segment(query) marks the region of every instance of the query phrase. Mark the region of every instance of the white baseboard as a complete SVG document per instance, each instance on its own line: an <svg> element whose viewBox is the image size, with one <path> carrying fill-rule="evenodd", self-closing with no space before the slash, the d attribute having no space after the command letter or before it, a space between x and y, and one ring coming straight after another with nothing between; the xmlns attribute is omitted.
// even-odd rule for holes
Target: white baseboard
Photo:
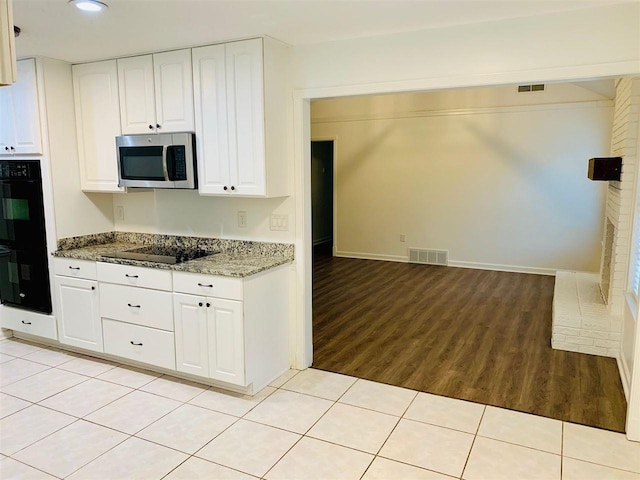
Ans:
<svg viewBox="0 0 640 480"><path fill-rule="evenodd" d="M556 269L507 265L470 262L454 261L449 261L449 267L466 268L486 270L534 274L555 276L557 271ZM390 261L404 263L410 262L407 256L402 256L354 252L334 251L334 256L338 257L360 259Z"/></svg>
<svg viewBox="0 0 640 480"><path fill-rule="evenodd" d="M338 257L360 259L373 260L394 261L392 262L408 263L408 257L404 256L385 255L369 253L361 253L351 252L335 251L334 256Z"/></svg>
<svg viewBox="0 0 640 480"><path fill-rule="evenodd" d="M615 358L618 366L620 376L622 383L625 396L628 404L629 403L630 385L630 372L626 363L624 356L620 351Z"/></svg>
<svg viewBox="0 0 640 480"><path fill-rule="evenodd" d="M520 266L496 264L456 261L449 261L449 266L452 267L477 269L508 272L519 273L523 273L545 275L555 276L557 271L556 269L533 267Z"/></svg>

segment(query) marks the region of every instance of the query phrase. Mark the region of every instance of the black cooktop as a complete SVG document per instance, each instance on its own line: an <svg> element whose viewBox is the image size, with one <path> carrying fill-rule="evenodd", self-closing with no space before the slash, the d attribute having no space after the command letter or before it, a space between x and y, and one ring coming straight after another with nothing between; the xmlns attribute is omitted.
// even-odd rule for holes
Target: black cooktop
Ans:
<svg viewBox="0 0 640 480"><path fill-rule="evenodd" d="M161 246L149 245L150 246L139 247L127 250L104 255L105 257L112 258L126 259L151 262L169 264L175 264L215 254L220 252L214 252L197 249L191 249Z"/></svg>

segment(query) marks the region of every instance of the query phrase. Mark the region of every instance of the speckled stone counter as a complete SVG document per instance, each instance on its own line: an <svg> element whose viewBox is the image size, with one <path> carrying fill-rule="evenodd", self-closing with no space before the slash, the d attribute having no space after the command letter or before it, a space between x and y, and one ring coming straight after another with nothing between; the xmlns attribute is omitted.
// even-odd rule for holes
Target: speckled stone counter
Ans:
<svg viewBox="0 0 640 480"><path fill-rule="evenodd" d="M58 250L52 255L58 257L155 268L212 275L235 277L246 277L294 261L294 247L290 244L234 240L198 237L147 234L126 232L107 232L99 234L65 238L58 240ZM152 245L185 249L195 249L211 252L211 255L177 264L170 264L106 257L111 254L148 245Z"/></svg>

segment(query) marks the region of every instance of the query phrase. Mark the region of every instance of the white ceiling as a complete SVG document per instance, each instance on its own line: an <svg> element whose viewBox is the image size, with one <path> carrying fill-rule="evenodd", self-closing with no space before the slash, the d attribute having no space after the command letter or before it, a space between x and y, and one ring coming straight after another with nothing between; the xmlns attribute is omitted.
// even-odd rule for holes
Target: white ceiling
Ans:
<svg viewBox="0 0 640 480"><path fill-rule="evenodd" d="M263 0L105 0L110 6L102 15L83 13L63 0L14 0L14 23L23 30L16 43L18 57L41 55L73 62L80 62L196 45L266 34L292 45L316 43L358 37L362 37L536 15L636 0Z"/></svg>

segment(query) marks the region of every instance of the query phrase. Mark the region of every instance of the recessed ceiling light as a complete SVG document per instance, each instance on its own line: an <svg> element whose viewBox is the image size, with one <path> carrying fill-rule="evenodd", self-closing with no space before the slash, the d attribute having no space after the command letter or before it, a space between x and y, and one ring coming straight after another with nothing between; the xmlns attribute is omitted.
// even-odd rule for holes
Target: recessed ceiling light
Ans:
<svg viewBox="0 0 640 480"><path fill-rule="evenodd" d="M78 9L89 12L98 12L109 6L107 4L98 0L69 0L68 4L69 3L75 5Z"/></svg>

